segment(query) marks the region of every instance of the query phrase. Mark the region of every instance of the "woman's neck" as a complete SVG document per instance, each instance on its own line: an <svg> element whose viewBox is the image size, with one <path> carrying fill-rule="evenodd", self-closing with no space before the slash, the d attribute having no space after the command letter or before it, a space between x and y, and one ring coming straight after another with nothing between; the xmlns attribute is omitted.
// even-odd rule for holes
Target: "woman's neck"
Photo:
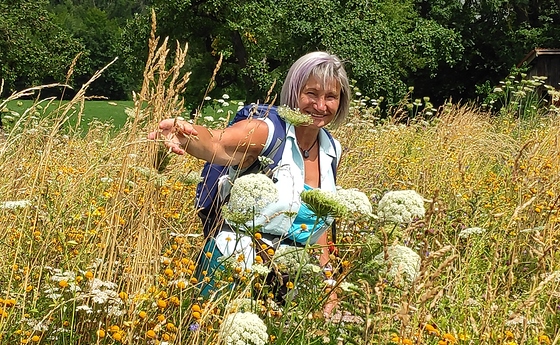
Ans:
<svg viewBox="0 0 560 345"><path fill-rule="evenodd" d="M303 149L307 149L311 147L315 144L318 139L319 133L319 128L313 128L301 126L295 128L295 133L298 145Z"/></svg>

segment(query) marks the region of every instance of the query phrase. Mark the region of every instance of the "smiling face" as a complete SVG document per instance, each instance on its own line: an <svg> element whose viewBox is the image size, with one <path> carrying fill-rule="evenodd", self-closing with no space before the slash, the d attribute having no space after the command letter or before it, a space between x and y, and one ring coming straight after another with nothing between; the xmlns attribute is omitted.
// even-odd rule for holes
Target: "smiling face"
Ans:
<svg viewBox="0 0 560 345"><path fill-rule="evenodd" d="M298 99L298 107L301 113L312 115L313 123L309 126L314 126L318 128L324 127L334 119L338 110L340 103L341 88L338 82L334 79L324 84L321 79L311 75L302 89Z"/></svg>

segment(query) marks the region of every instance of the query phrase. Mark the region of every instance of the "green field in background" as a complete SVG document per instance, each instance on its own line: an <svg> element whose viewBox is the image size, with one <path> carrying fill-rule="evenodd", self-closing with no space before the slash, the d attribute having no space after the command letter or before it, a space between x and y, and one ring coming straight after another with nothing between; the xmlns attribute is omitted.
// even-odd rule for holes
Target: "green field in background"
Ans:
<svg viewBox="0 0 560 345"><path fill-rule="evenodd" d="M127 117L125 110L127 108L133 108L133 101L109 101L91 100L85 102L84 109L81 116L79 130L83 131L87 130L88 124L94 121L99 121L113 125L113 131L118 131L125 124ZM211 116L216 119L220 117L227 118L228 110L230 114L231 119L236 112L238 106L237 102L231 102L226 108L214 102L208 102L203 111L203 116ZM32 100L15 100L9 102L7 107L11 111L15 111L21 115L36 102ZM39 111L43 114L50 114L64 105L68 101L54 101L50 102L44 101L39 103L44 108ZM75 114L68 120L67 127L75 128L78 120L79 103L70 112Z"/></svg>
<svg viewBox="0 0 560 345"><path fill-rule="evenodd" d="M127 118L125 109L133 107L133 101L86 101L84 105L84 109L81 116L80 125L80 129L86 129L88 124L95 120L112 124L118 129L123 126ZM21 115L36 102L32 100L16 100L8 102L8 109L17 112ZM63 106L68 102L55 100L50 102L43 101L38 104L43 108L38 111L43 114L50 114ZM76 104L69 113L71 116L67 125L74 128L78 120L79 104Z"/></svg>

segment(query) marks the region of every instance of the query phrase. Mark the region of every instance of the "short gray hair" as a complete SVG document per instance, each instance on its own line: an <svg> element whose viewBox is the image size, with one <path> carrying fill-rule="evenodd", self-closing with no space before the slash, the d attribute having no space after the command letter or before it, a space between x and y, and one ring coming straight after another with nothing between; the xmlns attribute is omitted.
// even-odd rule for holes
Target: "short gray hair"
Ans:
<svg viewBox="0 0 560 345"><path fill-rule="evenodd" d="M335 126L340 125L345 119L349 112L350 102L350 88L348 78L342 61L336 56L327 52L318 51L307 54L299 58L291 67L287 75L281 91L280 103L293 109L297 108L300 94L310 76L314 76L320 79L325 86L329 81L334 79L338 82L341 88L340 101L339 107L332 123Z"/></svg>

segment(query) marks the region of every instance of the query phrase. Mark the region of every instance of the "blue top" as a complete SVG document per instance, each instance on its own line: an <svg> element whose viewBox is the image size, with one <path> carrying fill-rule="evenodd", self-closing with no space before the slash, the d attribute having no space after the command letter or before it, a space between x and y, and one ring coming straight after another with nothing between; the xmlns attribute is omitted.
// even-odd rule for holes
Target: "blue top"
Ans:
<svg viewBox="0 0 560 345"><path fill-rule="evenodd" d="M288 237L293 240L299 243L305 244L309 238L313 233L319 229L323 229L325 225L324 219L322 218L317 221L317 217L306 205L302 203L299 209L296 217L288 233ZM312 190L313 188L304 183L304 191ZM304 223L307 229L301 228Z"/></svg>

